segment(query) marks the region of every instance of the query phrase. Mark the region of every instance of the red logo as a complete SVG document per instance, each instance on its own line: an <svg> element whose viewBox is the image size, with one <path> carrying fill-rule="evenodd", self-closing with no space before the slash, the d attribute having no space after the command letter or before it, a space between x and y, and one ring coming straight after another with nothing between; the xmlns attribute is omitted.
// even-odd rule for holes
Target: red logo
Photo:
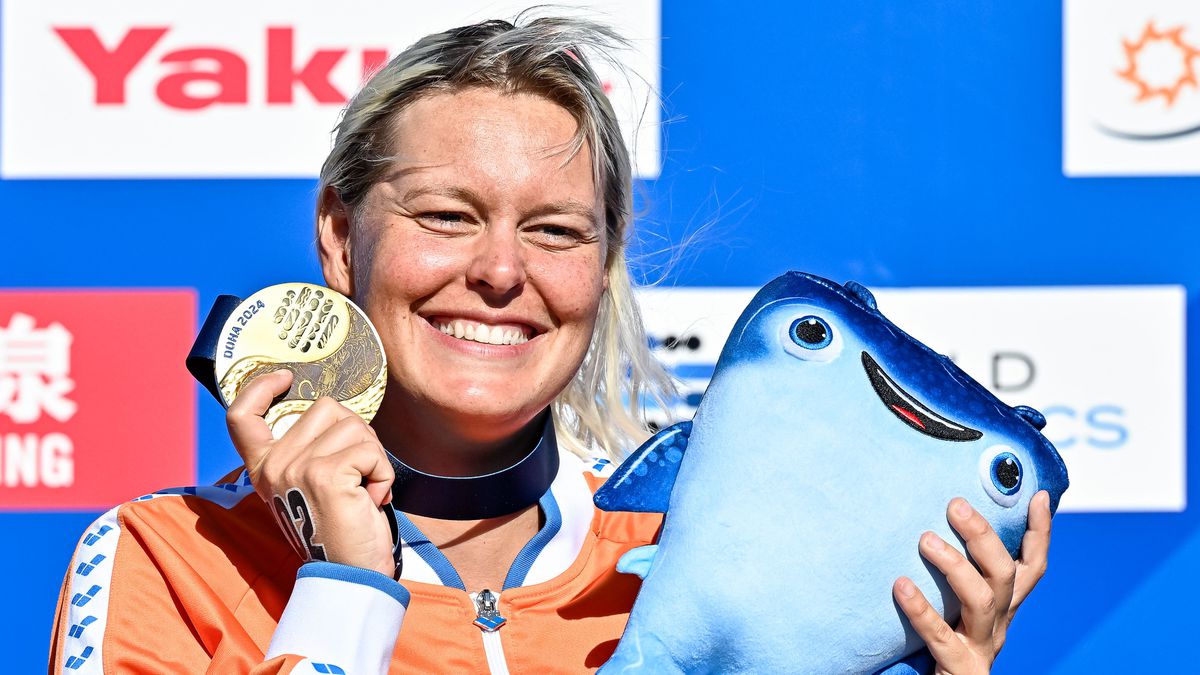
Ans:
<svg viewBox="0 0 1200 675"><path fill-rule="evenodd" d="M0 291L0 509L104 509L163 487L193 484L195 479L195 389L182 363L195 333L195 297L190 291Z"/></svg>
<svg viewBox="0 0 1200 675"><path fill-rule="evenodd" d="M214 104L248 104L251 98L248 60L235 51L212 45L196 45L166 52L157 65L163 73L155 89L156 97L167 107L186 110L202 109ZM316 103L343 105L348 97L333 81L333 71L352 49L345 47L319 49L298 59L294 46L294 29L290 27L269 27L264 34L265 78L254 78L266 83L261 99L270 104L292 104L297 91L305 91ZM105 46L93 28L53 27L54 31L95 81L95 103L101 105L120 105L126 102L126 82L130 74L146 60L147 55L170 31L169 26L130 28L115 45ZM388 57L387 49L365 48L358 53L363 80L384 64ZM204 93L197 93L198 84L204 87Z"/></svg>
<svg viewBox="0 0 1200 675"><path fill-rule="evenodd" d="M342 106L348 101L348 94L336 81L334 70L345 61L357 62L363 83L389 60L388 49L371 47L358 49L344 46L317 49L309 53L297 53L293 27L267 27L264 40L265 73L253 80L266 82L262 92L250 91L251 64L257 60L231 49L212 45L195 45L169 51L160 57L157 64L150 64L148 54L166 38L171 29L166 26L129 28L116 44L105 45L94 28L56 26L51 29L95 82L94 101L97 105L119 106L127 103L127 80L136 69L157 67L161 75L155 88L156 98L167 107L183 110L200 110L216 104L246 105L253 99L272 105L292 105L298 96L306 96L318 104ZM602 83L605 93L611 95L614 86L607 80Z"/></svg>

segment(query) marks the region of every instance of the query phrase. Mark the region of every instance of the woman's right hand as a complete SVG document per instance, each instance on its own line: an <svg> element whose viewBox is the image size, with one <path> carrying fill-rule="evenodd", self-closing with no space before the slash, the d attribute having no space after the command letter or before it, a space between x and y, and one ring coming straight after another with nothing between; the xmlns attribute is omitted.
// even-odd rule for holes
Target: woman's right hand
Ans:
<svg viewBox="0 0 1200 675"><path fill-rule="evenodd" d="M273 508L286 536L307 560L322 560L371 569L393 577L395 570L391 530L382 507L390 501L394 471L373 429L357 415L330 397L319 398L281 438L275 440L263 417L274 398L288 390L293 376L290 371L282 370L261 375L246 384L227 411L227 424L232 441L243 461L256 492Z"/></svg>

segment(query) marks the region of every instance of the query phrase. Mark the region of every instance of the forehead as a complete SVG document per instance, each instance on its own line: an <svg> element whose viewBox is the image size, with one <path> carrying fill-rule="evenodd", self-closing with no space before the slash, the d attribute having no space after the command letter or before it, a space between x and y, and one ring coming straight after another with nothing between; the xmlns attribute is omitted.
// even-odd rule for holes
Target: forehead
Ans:
<svg viewBox="0 0 1200 675"><path fill-rule="evenodd" d="M507 93L485 88L471 88L453 93L438 93L421 98L400 112L394 121L394 147L395 169L392 179L412 185L419 183L467 182L475 189L495 192L513 197L543 196L553 198L571 197L593 203L596 197L589 149L586 144L577 153L571 154L571 145L578 127L574 118L566 109L543 97L528 93Z"/></svg>

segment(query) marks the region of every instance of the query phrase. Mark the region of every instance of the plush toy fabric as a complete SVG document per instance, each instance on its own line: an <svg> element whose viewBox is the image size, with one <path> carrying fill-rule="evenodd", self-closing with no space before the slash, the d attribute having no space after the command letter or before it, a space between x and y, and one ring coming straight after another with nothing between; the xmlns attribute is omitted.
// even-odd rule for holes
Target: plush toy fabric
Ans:
<svg viewBox="0 0 1200 675"><path fill-rule="evenodd" d="M1049 490L1053 512L1069 482L1062 459L1040 431L1046 421L1036 410L1003 404L953 364L904 333L880 314L869 291L851 281L845 287L813 275L791 272L771 282L757 294L732 331L694 420L665 428L628 459L594 497L600 509L667 513L659 544L627 553L618 568L643 575L644 583L618 648L601 672L829 673L926 672L931 664L921 642L891 598L894 579L908 575L952 625L961 607L940 574L920 557L917 543L927 529L962 549L944 514L950 499L962 495L989 520L1014 558L1018 553L1030 498L1040 489Z"/></svg>

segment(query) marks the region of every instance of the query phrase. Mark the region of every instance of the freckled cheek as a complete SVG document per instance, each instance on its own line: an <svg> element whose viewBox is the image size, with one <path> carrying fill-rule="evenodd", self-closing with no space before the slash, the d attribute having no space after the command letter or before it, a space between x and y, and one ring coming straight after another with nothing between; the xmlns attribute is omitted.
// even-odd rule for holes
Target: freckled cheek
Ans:
<svg viewBox="0 0 1200 675"><path fill-rule="evenodd" d="M402 244L380 252L372 263L371 287L385 288L389 294L411 297L420 297L442 286L464 267L460 256L444 248L424 246L413 244Z"/></svg>
<svg viewBox="0 0 1200 675"><path fill-rule="evenodd" d="M368 300L367 310L373 320L382 321L395 321L398 317L412 313L421 300L432 295L449 283L461 273L463 263L456 255L443 249L409 244L400 244L390 247L377 249L375 257L371 262L364 292Z"/></svg>
<svg viewBox="0 0 1200 675"><path fill-rule="evenodd" d="M560 323L573 322L589 322L595 317L603 291L603 272L598 258L591 256L569 261L557 260L539 264L528 265L527 269L530 279L535 281L550 309Z"/></svg>

